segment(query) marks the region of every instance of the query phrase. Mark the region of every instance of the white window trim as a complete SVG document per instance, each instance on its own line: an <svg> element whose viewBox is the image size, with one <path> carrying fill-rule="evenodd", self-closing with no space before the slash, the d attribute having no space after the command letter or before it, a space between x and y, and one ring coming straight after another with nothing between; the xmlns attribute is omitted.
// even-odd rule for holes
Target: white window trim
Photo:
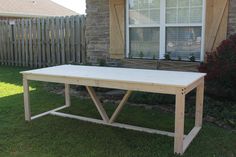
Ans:
<svg viewBox="0 0 236 157"><path fill-rule="evenodd" d="M126 14L125 12L126 20L126 49L125 51L127 59L129 56L129 38L129 30L130 28L145 27L159 27L160 29L160 38L159 59L164 59L164 57L166 50L166 27L177 27L192 26L201 27L202 29L201 49L200 57L200 61L203 62L205 57L205 29L206 11L206 0L203 0L202 13L202 23L189 24L166 24L166 0L160 0L160 24L146 25L129 25L129 0L126 0Z"/></svg>

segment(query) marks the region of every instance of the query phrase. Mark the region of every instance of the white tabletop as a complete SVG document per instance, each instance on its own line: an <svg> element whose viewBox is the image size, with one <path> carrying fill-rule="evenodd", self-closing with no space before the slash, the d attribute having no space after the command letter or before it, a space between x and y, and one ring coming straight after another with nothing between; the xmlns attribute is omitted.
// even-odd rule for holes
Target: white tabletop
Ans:
<svg viewBox="0 0 236 157"><path fill-rule="evenodd" d="M68 65L60 65L62 66L58 66L39 69L21 72L23 74L42 75L53 76L64 77L81 78L99 80L114 81L127 82L136 83L164 85L182 87L186 87L190 85L194 82L207 75L203 73L187 72L164 71L160 70L148 70L136 69L122 68L102 67L90 66Z"/></svg>

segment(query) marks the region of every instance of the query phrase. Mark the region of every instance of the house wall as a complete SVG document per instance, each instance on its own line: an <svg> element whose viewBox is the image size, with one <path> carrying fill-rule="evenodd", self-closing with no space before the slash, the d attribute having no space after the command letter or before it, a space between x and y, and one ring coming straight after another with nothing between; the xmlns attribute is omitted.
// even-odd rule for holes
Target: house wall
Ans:
<svg viewBox="0 0 236 157"><path fill-rule="evenodd" d="M99 63L99 60L104 59L109 63L110 61L113 63L118 61L120 66L128 67L132 67L136 68L145 67L153 68L162 67L161 69L170 69L174 70L180 67L179 65L173 62L173 64L169 63L169 61L167 65L164 61L158 62L160 61L148 61L148 60L141 62L141 60L131 60L122 58L118 60L110 59L112 56L110 52L110 35L109 31L110 21L109 19L111 14L110 11L111 7L109 6L114 3L110 3L109 4L109 0L87 0L87 24L86 28L87 46L87 50L88 62L92 63ZM210 23L208 20L209 30L213 31L213 33L208 33L209 39L208 37L206 41L207 45L212 45L213 49L215 44L222 41L225 37L227 30L227 26L230 33L236 31L236 0L231 0L230 16L229 21L229 26L221 23L227 23L228 9L228 4L221 0L208 0L209 4L207 7L209 19L213 19ZM196 64L192 66L193 71L196 70L197 65ZM222 20L217 20L220 16ZM211 44L209 44L210 43L210 41L215 41ZM211 24L213 28L215 29L211 29ZM216 27L218 31L215 31ZM217 39L213 39L214 36ZM154 64L148 64L152 62ZM119 17L117 14L117 18ZM216 35L212 34L216 33ZM114 11L117 12L117 10ZM111 1L115 0L110 0Z"/></svg>
<svg viewBox="0 0 236 157"><path fill-rule="evenodd" d="M228 27L228 36L232 34L236 33L236 1L234 0L230 0L229 11Z"/></svg>
<svg viewBox="0 0 236 157"><path fill-rule="evenodd" d="M99 60L108 58L109 46L109 0L86 0L87 9L86 12L87 13L86 20L86 30L87 50L88 62L93 63L99 62Z"/></svg>

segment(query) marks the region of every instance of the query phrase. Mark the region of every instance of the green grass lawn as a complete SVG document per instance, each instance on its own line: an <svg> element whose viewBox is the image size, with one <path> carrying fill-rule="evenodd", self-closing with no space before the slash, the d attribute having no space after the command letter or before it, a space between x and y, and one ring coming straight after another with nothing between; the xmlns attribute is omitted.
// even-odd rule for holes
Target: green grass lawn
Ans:
<svg viewBox="0 0 236 157"><path fill-rule="evenodd" d="M0 157L83 157L173 157L173 138L163 136L144 133L94 124L71 119L52 116L46 116L28 123L24 121L22 83L22 79L19 72L25 69L8 67L0 67ZM219 128L213 125L204 123L203 128L184 155L186 157L236 157L236 132ZM169 131L174 131L174 114L163 113L157 110L149 110L139 107L126 106L118 119L119 122L122 122ZM31 95L32 113L35 114L64 105L64 99L62 96L47 92L42 88L42 84L38 82L31 82ZM72 98L72 107L63 111L70 113L95 117L99 117L95 107L91 101ZM187 133L193 126L194 120L190 118L186 118L185 132ZM109 114L115 109L112 105L106 104L105 107Z"/></svg>

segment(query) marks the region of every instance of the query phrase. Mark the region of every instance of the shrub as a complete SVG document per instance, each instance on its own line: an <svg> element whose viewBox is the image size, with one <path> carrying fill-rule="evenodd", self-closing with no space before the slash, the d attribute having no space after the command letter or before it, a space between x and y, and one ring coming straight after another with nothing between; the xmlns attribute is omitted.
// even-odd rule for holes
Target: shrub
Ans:
<svg viewBox="0 0 236 157"><path fill-rule="evenodd" d="M218 97L223 98L232 99L236 100L236 34L231 36L227 39L223 41L216 51L207 54L207 59L206 63L201 64L198 71L207 73L206 82L207 80L207 91L211 94Z"/></svg>
<svg viewBox="0 0 236 157"><path fill-rule="evenodd" d="M164 57L166 61L167 60L171 60L171 52L166 52L168 53L165 53Z"/></svg>

